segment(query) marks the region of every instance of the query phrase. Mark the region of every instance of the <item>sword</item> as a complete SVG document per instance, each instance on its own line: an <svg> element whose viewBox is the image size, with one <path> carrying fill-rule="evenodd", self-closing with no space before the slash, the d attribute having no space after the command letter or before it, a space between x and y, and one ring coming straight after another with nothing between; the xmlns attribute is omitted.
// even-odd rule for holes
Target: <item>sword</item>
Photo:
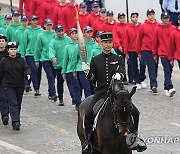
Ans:
<svg viewBox="0 0 180 154"><path fill-rule="evenodd" d="M76 15L76 20L77 28L78 40L78 44L80 53L82 60L82 61L86 63L87 62L87 58L85 57L87 57L86 52L86 48L84 38L80 25L79 21L79 17L78 12L76 7L75 5Z"/></svg>

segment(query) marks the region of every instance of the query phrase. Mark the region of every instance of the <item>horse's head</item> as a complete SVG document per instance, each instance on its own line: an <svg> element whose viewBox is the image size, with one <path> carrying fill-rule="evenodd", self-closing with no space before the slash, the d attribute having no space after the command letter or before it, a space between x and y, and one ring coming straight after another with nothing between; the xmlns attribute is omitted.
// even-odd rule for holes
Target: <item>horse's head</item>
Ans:
<svg viewBox="0 0 180 154"><path fill-rule="evenodd" d="M111 84L110 91L112 103L113 110L115 121L116 126L118 126L119 130L121 133L125 133L129 132L129 126L130 122L131 114L133 108L131 98L134 94L136 90L136 86L135 88L134 86L130 93L129 92L126 88L121 81L114 80Z"/></svg>

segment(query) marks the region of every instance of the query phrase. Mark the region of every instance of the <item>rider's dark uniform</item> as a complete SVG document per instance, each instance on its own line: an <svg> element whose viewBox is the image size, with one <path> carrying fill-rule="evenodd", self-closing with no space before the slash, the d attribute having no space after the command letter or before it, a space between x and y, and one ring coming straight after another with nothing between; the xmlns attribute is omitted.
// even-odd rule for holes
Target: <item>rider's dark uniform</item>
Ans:
<svg viewBox="0 0 180 154"><path fill-rule="evenodd" d="M113 74L118 73L125 75L125 66L123 57L121 56L116 55L110 52L111 53L105 54L103 51L101 54L96 56L91 60L89 74L88 72L87 79L89 80L94 84L96 84L96 87L94 96L87 109L85 116L85 124L84 122L85 127L86 137L86 141L82 150L84 153L89 152L92 150L91 139L93 120L93 107L97 101L101 99L106 97L107 93ZM135 130L136 132L138 128L139 116L139 112L137 108L133 105L133 109L132 114L134 120ZM102 41L105 40L112 40L112 34L105 33L100 36Z"/></svg>

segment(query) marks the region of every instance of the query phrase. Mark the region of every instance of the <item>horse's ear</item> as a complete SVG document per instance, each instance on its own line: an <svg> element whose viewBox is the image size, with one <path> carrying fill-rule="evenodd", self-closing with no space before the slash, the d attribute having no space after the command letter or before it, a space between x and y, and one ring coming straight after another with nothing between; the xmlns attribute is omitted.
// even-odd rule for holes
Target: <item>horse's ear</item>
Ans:
<svg viewBox="0 0 180 154"><path fill-rule="evenodd" d="M134 86L129 94L130 99L135 93L136 91L136 88L138 87Z"/></svg>

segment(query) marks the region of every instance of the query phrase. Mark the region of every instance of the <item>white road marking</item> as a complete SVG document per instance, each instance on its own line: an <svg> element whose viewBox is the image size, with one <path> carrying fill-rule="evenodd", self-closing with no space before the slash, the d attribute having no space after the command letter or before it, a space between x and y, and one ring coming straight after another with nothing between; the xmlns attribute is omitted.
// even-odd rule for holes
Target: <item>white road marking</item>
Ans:
<svg viewBox="0 0 180 154"><path fill-rule="evenodd" d="M35 152L31 152L33 151L26 150L22 148L9 143L5 142L1 140L0 141L0 146L4 147L5 148L10 149L16 152L18 152L24 154L38 154Z"/></svg>
<svg viewBox="0 0 180 154"><path fill-rule="evenodd" d="M180 124L176 123L172 123L170 124L178 127L180 127Z"/></svg>

